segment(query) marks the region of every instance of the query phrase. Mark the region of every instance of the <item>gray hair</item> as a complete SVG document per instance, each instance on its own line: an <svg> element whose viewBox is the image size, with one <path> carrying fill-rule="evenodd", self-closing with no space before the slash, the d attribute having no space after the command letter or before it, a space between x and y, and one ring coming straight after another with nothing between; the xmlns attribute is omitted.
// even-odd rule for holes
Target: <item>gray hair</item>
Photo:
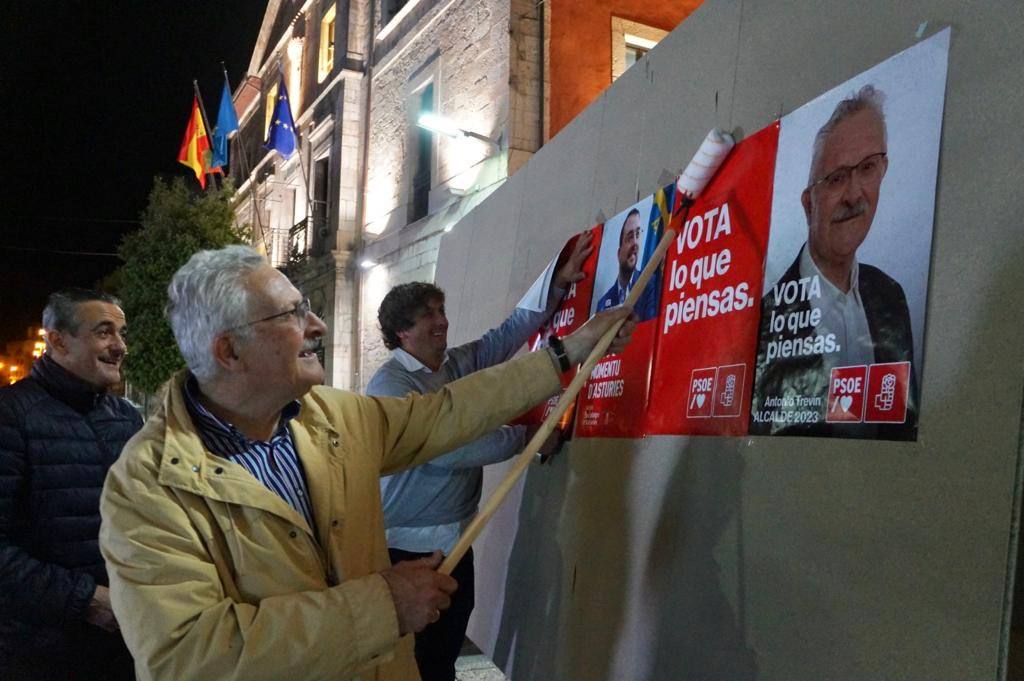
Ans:
<svg viewBox="0 0 1024 681"><path fill-rule="evenodd" d="M814 173L824 145L827 138L841 122L857 112L869 110L875 113L878 117L882 127L883 145L887 147L887 131L883 106L886 98L884 92L875 88L871 83L861 87L859 91L838 103L828 121L820 128L815 137L813 145L812 161L810 167L808 185L813 184L816 180Z"/></svg>
<svg viewBox="0 0 1024 681"><path fill-rule="evenodd" d="M217 371L211 349L213 339L222 332L247 323L251 305L251 296L246 280L251 273L267 264L263 256L249 246L231 245L218 250L206 250L195 253L174 275L168 287L168 301L165 312L182 355L190 370L201 380L210 380ZM238 332L242 334L248 333L247 329Z"/></svg>
<svg viewBox="0 0 1024 681"><path fill-rule="evenodd" d="M78 305L85 302L98 301L111 304L120 307L121 303L119 299L112 295L88 289L78 288L66 288L50 294L42 315L42 327L48 331L58 331L73 335L77 334L80 324L77 314Z"/></svg>

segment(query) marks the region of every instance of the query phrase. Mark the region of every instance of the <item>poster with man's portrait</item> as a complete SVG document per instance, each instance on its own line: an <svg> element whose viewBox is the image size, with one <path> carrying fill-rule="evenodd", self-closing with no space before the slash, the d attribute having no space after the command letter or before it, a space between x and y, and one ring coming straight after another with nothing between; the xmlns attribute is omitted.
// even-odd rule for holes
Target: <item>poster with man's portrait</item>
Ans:
<svg viewBox="0 0 1024 681"><path fill-rule="evenodd" d="M600 246L594 282L594 296L591 303L591 315L624 303L646 263L644 259L648 236L648 220L654 200L654 196L648 196L604 223L603 236ZM647 287L652 290L656 287Z"/></svg>
<svg viewBox="0 0 1024 681"><path fill-rule="evenodd" d="M599 361L581 390L578 402L575 434L579 437L641 437L645 435L645 423L658 312L661 280L659 271L639 295L633 310L640 320L632 341L621 354L608 356ZM661 189L607 220L603 226L594 281L591 315L623 304L633 291L644 267L651 258L671 212L675 183Z"/></svg>
<svg viewBox="0 0 1024 681"><path fill-rule="evenodd" d="M801 435L916 440L927 289L949 41L948 29L845 82L781 119L763 292L750 426L750 434Z"/></svg>

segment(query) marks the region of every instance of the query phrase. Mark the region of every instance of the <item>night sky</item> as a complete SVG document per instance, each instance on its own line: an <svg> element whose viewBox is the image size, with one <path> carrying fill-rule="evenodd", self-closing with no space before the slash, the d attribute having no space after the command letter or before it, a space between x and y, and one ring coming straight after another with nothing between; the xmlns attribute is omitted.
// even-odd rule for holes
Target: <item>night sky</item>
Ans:
<svg viewBox="0 0 1024 681"><path fill-rule="evenodd" d="M0 184L0 354L6 341L23 338L26 327L38 323L48 292L66 286L90 287L121 264L116 257L83 253L114 253L124 233L135 229L154 177L189 176L190 171L175 161L192 103L192 80L197 77L209 116L215 118L223 80L220 63L225 62L234 89L246 71L267 3L238 0L107 1L103 0L43 2L19 0L4 4L4 29L0 43L0 84L3 92L2 177Z"/></svg>

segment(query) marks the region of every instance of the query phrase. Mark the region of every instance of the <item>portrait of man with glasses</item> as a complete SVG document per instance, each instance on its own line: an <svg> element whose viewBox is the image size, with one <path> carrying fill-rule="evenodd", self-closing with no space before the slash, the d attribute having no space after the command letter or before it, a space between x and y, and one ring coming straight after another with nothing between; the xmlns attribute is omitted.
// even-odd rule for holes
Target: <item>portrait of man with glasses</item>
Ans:
<svg viewBox="0 0 1024 681"><path fill-rule="evenodd" d="M912 368L906 400L908 418L902 423L870 424L826 418L828 386L832 369L906 362L913 366L913 335L906 297L900 283L879 268L858 260L858 251L870 232L889 165L884 93L869 83L838 103L814 137L808 180L799 197L807 224L806 239L788 268L774 283L767 281L762 299L762 313L751 423L752 434L792 434L913 439L915 432L917 401Z"/></svg>

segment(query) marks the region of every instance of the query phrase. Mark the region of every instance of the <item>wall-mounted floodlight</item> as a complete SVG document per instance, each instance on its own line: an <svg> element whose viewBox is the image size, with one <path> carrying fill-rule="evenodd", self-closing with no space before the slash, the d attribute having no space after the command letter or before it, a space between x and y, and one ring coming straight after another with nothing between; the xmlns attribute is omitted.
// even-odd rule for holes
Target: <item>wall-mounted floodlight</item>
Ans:
<svg viewBox="0 0 1024 681"><path fill-rule="evenodd" d="M366 258L361 261L359 265L361 269L368 270L376 267L377 263L371 259Z"/></svg>
<svg viewBox="0 0 1024 681"><path fill-rule="evenodd" d="M495 140L481 134L460 128L451 120L437 114L427 112L421 114L417 120L418 126L435 133L454 139L461 137L469 137L483 141L493 145L496 149L500 149L500 144Z"/></svg>
<svg viewBox="0 0 1024 681"><path fill-rule="evenodd" d="M417 121L417 125L432 132L444 135L453 139L464 136L465 131L458 127L449 119L433 113L427 112L421 114Z"/></svg>

